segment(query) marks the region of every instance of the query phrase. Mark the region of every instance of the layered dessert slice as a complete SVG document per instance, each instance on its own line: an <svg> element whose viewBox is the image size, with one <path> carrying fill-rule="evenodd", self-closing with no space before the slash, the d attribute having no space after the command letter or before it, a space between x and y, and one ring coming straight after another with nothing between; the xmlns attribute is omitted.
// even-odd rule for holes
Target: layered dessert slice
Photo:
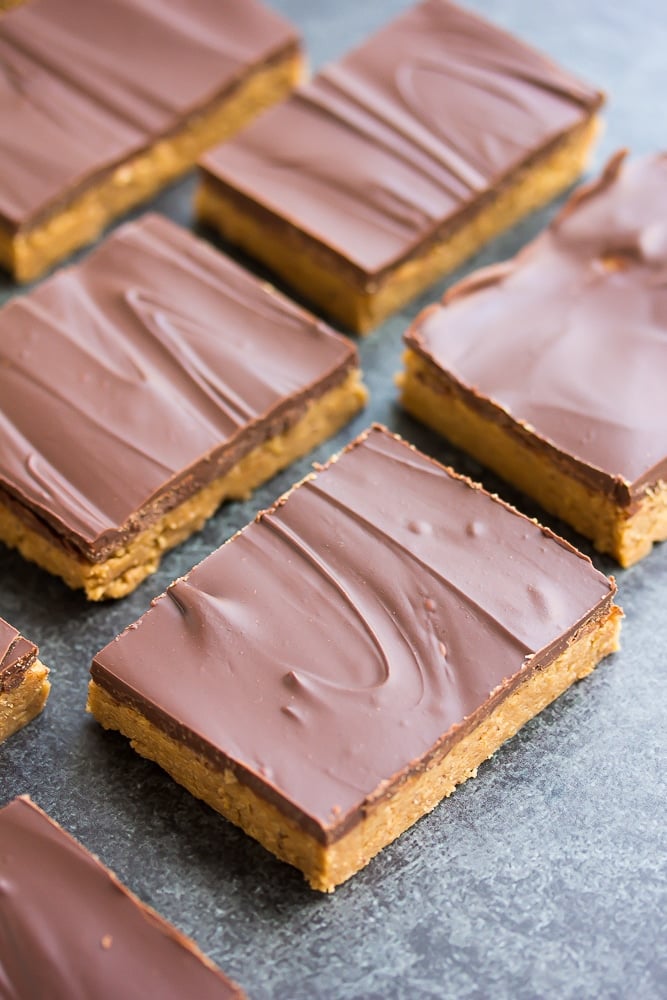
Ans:
<svg viewBox="0 0 667 1000"><path fill-rule="evenodd" d="M107 223L192 166L201 152L231 135L264 108L284 97L301 78L302 60L297 33L284 19L255 0L107 0L85 4L75 0L36 0L3 16L0 25L0 263L20 281L31 280L76 248L96 238Z"/></svg>
<svg viewBox="0 0 667 1000"><path fill-rule="evenodd" d="M273 109L225 146L215 149L201 160L203 176L197 204L199 216L260 261L332 317L356 331L364 333L478 249L486 241L556 195L582 172L596 129L596 114L603 96L506 32L445 0L426 0L404 13L340 61L327 67L279 108Z"/></svg>
<svg viewBox="0 0 667 1000"><path fill-rule="evenodd" d="M89 708L103 726L125 733L138 753L159 763L174 778L303 873L313 888L328 892L363 867L377 853L468 778L507 738L616 647L621 613L614 604L615 584L563 540L376 426L168 589L143 617L97 655L91 669Z"/></svg>
<svg viewBox="0 0 667 1000"><path fill-rule="evenodd" d="M25 638L10 624L0 618L0 743L27 724L41 712L46 702L50 689L48 678L49 671L39 659L37 646Z"/></svg>
<svg viewBox="0 0 667 1000"><path fill-rule="evenodd" d="M0 539L93 599L124 596L158 566L162 553L198 530L225 498L245 498L259 484L338 430L366 402L355 348L348 341L203 242L162 217L150 216L119 229L79 266L58 273L25 297L14 299L0 311Z"/></svg>
<svg viewBox="0 0 667 1000"><path fill-rule="evenodd" d="M190 941L127 890L111 872L26 797L19 797L0 810L0 927L0 979L4 996L13 1000L72 1000L76 997L104 1000L144 1000L151 996L165 1000L182 1000L188 996L200 1000L243 1000L244 993L224 975Z"/></svg>
<svg viewBox="0 0 667 1000"><path fill-rule="evenodd" d="M593 541L594 546L627 567L649 553L654 542L667 539L667 398L662 384L667 358L667 155L659 154L627 163L622 153L611 160L600 179L575 193L550 228L510 262L474 274L449 291L442 304L425 309L408 331L401 401L409 412L443 434Z"/></svg>

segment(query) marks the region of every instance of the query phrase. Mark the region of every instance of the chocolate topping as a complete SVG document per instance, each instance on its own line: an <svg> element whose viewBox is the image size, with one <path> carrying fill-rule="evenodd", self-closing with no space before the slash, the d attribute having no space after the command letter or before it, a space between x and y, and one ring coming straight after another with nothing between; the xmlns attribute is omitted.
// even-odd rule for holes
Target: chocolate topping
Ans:
<svg viewBox="0 0 667 1000"><path fill-rule="evenodd" d="M10 227L28 226L68 192L87 183L171 131L235 87L247 72L297 44L297 35L284 19L254 0L93 0L36 0L2 17L0 24L0 218Z"/></svg>
<svg viewBox="0 0 667 1000"><path fill-rule="evenodd" d="M0 693L11 690L19 685L25 673L35 660L38 652L37 647L22 636L16 629L0 618Z"/></svg>
<svg viewBox="0 0 667 1000"><path fill-rule="evenodd" d="M483 196L537 151L583 122L601 104L601 95L503 31L444 0L426 0L404 14L342 60L324 69L310 84L298 90L288 101L268 112L237 137L206 155L201 162L206 173L217 183L267 210L336 252L365 274L376 275L395 264L446 222Z"/></svg>
<svg viewBox="0 0 667 1000"><path fill-rule="evenodd" d="M402 778L476 725L516 684L555 658L586 620L607 612L616 587L587 560L559 538L376 426L351 445L342 456L290 494L171 587L142 618L96 656L91 671L94 680L113 695L135 707L157 725L238 776L325 843L337 839L359 819L370 802L389 793Z"/></svg>
<svg viewBox="0 0 667 1000"><path fill-rule="evenodd" d="M97 1000L146 1000L151 997L162 1000L243 998L240 990L193 948L192 943L157 915L135 900L108 870L26 798L17 798L0 811L0 995L7 1000L70 1000L93 997Z"/></svg>
<svg viewBox="0 0 667 1000"><path fill-rule="evenodd" d="M667 477L667 399L663 385L667 361L667 222L659 207L667 200L667 153L624 164L622 154L614 157L600 180L575 193L551 227L505 266L479 272L450 290L443 305L423 312L406 335L406 343L432 364L434 374L463 389L467 399L532 442L550 450L556 460L566 463L573 473L628 505L651 484Z"/></svg>
<svg viewBox="0 0 667 1000"><path fill-rule="evenodd" d="M92 560L101 558L125 537L224 472L244 454L300 417L307 402L341 380L358 361L353 345L200 240L159 216L147 216L118 230L79 266L61 271L25 297L12 300L0 313L0 486L20 507L19 513L65 537Z"/></svg>

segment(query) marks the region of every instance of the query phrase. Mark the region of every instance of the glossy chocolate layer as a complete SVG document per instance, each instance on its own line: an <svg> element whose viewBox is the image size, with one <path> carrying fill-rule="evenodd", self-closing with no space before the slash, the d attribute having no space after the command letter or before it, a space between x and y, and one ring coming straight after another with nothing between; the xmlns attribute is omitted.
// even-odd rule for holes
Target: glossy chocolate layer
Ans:
<svg viewBox="0 0 667 1000"><path fill-rule="evenodd" d="M158 1000L219 1000L243 997L241 991L196 951L190 941L134 898L103 865L25 798L17 798L0 811L0 995L5 1000L75 1000L79 998L102 1000Z"/></svg>
<svg viewBox="0 0 667 1000"><path fill-rule="evenodd" d="M387 794L408 772L423 765L437 748L458 740L529 674L553 659L583 621L606 612L616 588L583 556L539 526L379 428L373 428L312 480L307 481L166 591L147 614L106 647L93 661L92 678L117 698L136 707L157 725L236 774L324 843L335 840L361 818L368 803Z"/></svg>
<svg viewBox="0 0 667 1000"><path fill-rule="evenodd" d="M26 671L33 663L37 655L37 647L22 636L16 629L0 618L0 693L11 690L19 685Z"/></svg>
<svg viewBox="0 0 667 1000"><path fill-rule="evenodd" d="M0 23L0 218L9 228L27 226L69 193L170 132L236 86L247 72L297 44L297 35L285 20L255 0L108 0L87 3L79 0L36 0L4 16Z"/></svg>
<svg viewBox="0 0 667 1000"><path fill-rule="evenodd" d="M504 177L541 149L584 121L601 102L601 95L503 31L444 0L426 0L397 19L341 61L326 68L286 102L268 112L237 137L203 157L205 174L233 193L303 231L367 275L378 275L503 181Z"/></svg>
<svg viewBox="0 0 667 1000"><path fill-rule="evenodd" d="M356 350L350 343L203 242L161 217L146 216L118 230L79 266L63 270L24 297L12 300L0 313L0 499L15 504L20 517L33 519L33 527L53 530L92 559L101 558L120 541L232 466L242 455L298 419L310 399L340 381L357 362Z"/></svg>
<svg viewBox="0 0 667 1000"><path fill-rule="evenodd" d="M614 158L599 181L576 192L552 226L512 261L474 274L450 291L442 307L425 310L407 333L405 342L432 363L435 375L463 388L468 399L487 410L491 416L540 443L586 481L626 503L652 483L667 477L667 396L664 390L664 373L667 369L667 217L661 207L667 203L667 153L624 164L622 155Z"/></svg>

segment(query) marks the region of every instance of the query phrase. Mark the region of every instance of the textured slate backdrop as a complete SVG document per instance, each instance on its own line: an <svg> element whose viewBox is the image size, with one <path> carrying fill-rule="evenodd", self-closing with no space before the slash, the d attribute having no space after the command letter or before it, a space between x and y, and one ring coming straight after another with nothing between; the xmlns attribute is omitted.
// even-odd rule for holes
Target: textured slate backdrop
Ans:
<svg viewBox="0 0 667 1000"><path fill-rule="evenodd" d="M392 379L399 367L401 334L412 316L453 281L443 282L360 345L372 399L369 409L335 439L261 489L249 503L226 506L198 536L165 558L159 573L121 603L94 606L4 548L0 548L0 612L37 641L53 671L53 692L44 716L0 749L0 803L25 791L117 872L136 893L186 932L255 998L300 998L589 997L649 998L667 995L665 831L665 686L667 545L630 571L616 572L626 616L623 650L532 722L469 782L330 898L312 893L298 875L182 790L156 767L137 758L122 738L104 733L82 712L91 655L146 609L151 598L235 531L309 469L310 460L323 460L374 419L383 421L435 456L478 478L534 515L538 510L398 411ZM667 11L661 0L561 0L560 4L518 0L473 0L472 6L534 43L608 91L607 129L594 165L622 144L640 153L659 149L664 139L667 35ZM408 4L401 0L275 1L302 29L314 67L339 55ZM458 273L510 256L539 230L553 213L553 206L501 237ZM191 225L191 177L156 199L152 207ZM545 521L589 551L580 538L550 518ZM0 279L0 299L15 293L9 281ZM613 572L610 561L593 556L601 570Z"/></svg>

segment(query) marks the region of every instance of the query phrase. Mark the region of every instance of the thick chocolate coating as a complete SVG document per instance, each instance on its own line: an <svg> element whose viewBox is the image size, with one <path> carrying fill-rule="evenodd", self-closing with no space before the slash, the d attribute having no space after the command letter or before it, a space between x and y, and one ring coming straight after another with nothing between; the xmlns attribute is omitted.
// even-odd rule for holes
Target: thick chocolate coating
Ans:
<svg viewBox="0 0 667 1000"><path fill-rule="evenodd" d="M37 655L37 647L22 636L17 630L0 617L0 693L6 692L19 685L26 671L34 661Z"/></svg>
<svg viewBox="0 0 667 1000"><path fill-rule="evenodd" d="M667 477L667 396L664 390L664 374L667 369L667 220L661 208L667 202L667 153L624 164L622 155L613 158L600 180L576 192L549 229L509 263L478 272L450 290L442 306L425 310L406 334L406 343L432 363L434 372L465 391L467 398L500 421L544 447L580 477L626 504L652 484Z"/></svg>
<svg viewBox="0 0 667 1000"><path fill-rule="evenodd" d="M206 176L243 200L251 210L254 204L327 246L362 275L379 275L481 198L539 150L586 120L601 103L601 95L500 29L444 0L426 0L396 19L345 58L328 67L281 105L262 116L241 134L201 159Z"/></svg>
<svg viewBox="0 0 667 1000"><path fill-rule="evenodd" d="M241 456L298 418L309 400L341 380L357 362L357 351L348 341L204 243L162 217L148 216L119 229L81 264L56 274L25 297L13 299L0 313L0 495L38 530L52 530L94 560L102 557L129 534L230 468Z"/></svg>
<svg viewBox="0 0 667 1000"><path fill-rule="evenodd" d="M81 187L170 132L235 87L248 71L298 45L297 35L286 21L256 0L109 0L97 3L78 0L35 0L0 19L0 219L10 228L28 227L76 188Z"/></svg>
<svg viewBox="0 0 667 1000"><path fill-rule="evenodd" d="M190 941L133 897L105 867L26 798L17 798L0 811L0 996L5 1000L74 1000L78 998L101 1000L158 1000L226 1000L243 998L242 991L197 953Z"/></svg>
<svg viewBox="0 0 667 1000"><path fill-rule="evenodd" d="M565 542L377 426L357 440L339 459L297 489L167 590L144 616L98 654L91 669L93 679L114 696L138 708L150 720L238 776L324 843L335 841L361 817L367 804L389 792L405 775L475 726L514 686L557 656L583 622L607 611L616 587Z"/></svg>

